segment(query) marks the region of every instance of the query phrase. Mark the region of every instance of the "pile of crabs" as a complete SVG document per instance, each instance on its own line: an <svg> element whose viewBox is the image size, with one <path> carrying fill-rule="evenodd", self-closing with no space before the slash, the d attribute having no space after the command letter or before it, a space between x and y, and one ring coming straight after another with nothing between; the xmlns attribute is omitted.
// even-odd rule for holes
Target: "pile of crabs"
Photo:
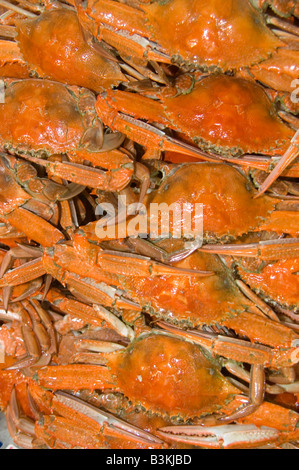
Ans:
<svg viewBox="0 0 299 470"><path fill-rule="evenodd" d="M299 440L299 116L299 1L293 0L70 0L66 1L0 0L0 365L0 410L5 413L8 431L18 447L31 448L191 449L196 448L297 448ZM178 222L170 215L166 231L164 216L158 215L156 231L150 231L151 207L176 207L181 204L186 208ZM183 231L187 221L202 228L200 238L193 230ZM127 227L136 227L133 237Z"/></svg>

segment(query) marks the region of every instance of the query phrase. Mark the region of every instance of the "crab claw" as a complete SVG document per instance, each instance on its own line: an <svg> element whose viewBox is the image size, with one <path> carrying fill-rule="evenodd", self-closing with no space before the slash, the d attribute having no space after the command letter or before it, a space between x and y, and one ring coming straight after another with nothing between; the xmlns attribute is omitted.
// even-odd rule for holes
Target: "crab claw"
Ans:
<svg viewBox="0 0 299 470"><path fill-rule="evenodd" d="M108 412L103 411L73 395L61 391L57 391L54 396L63 404L76 410L93 419L101 425L105 426L104 432L108 435L119 437L123 439L127 439L142 443L152 447L162 447L163 443L158 437L152 434L117 417Z"/></svg>
<svg viewBox="0 0 299 470"><path fill-rule="evenodd" d="M263 426L259 427L253 424L231 424L209 427L192 425L188 426L170 426L161 428L158 432L161 437L174 441L207 448L242 448L257 447L266 443L272 442L277 440L279 436L279 432L273 428Z"/></svg>

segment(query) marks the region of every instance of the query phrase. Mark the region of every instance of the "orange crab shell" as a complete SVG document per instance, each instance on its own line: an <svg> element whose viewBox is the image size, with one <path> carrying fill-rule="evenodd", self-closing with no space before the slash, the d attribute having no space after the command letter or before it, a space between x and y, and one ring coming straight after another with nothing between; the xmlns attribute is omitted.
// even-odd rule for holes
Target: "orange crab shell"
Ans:
<svg viewBox="0 0 299 470"><path fill-rule="evenodd" d="M291 260L274 261L264 266L262 265L256 269L251 269L250 264L242 261L238 263L238 272L242 279L254 290L260 295L272 302L277 302L279 305L297 309L299 304L299 259L297 258Z"/></svg>
<svg viewBox="0 0 299 470"><path fill-rule="evenodd" d="M202 204L203 218L203 234L205 239L222 238L235 238L247 232L256 230L268 217L275 208L276 200L266 196L256 199L252 199L255 193L252 185L248 179L234 167L227 165L210 163L189 164L178 166L176 170L165 178L158 190L149 194L145 202L148 208L149 218L151 213L151 204L167 203L169 207L175 203L182 208L185 203L193 218L195 214L195 204ZM170 217L170 232L173 227L173 219ZM181 232L184 233L184 227Z"/></svg>
<svg viewBox="0 0 299 470"><path fill-rule="evenodd" d="M161 2L150 2L138 1L133 3L137 6L132 8L128 1L120 2L92 0L87 2L87 6L80 5L78 11L81 21L88 24L96 35L99 27L98 34L116 47L122 49L124 43L129 49L129 43L121 35L117 42L114 34L108 29L121 30L147 38L157 44L157 48L162 52L161 59L166 61L163 54L171 61L178 64L190 64L205 68L219 68L223 71L249 66L266 59L284 44L270 30L266 25L261 13L253 7L248 0L232 1L213 0L208 2L204 0L169 0ZM90 18L94 21L96 25L90 24Z"/></svg>
<svg viewBox="0 0 299 470"><path fill-rule="evenodd" d="M17 20L17 39L21 53L29 68L35 70L40 77L50 78L62 82L87 88L98 92L126 80L116 62L108 59L85 40L83 32L75 12L65 8L60 8L47 11L35 18Z"/></svg>
<svg viewBox="0 0 299 470"><path fill-rule="evenodd" d="M214 0L207 2L203 0L192 2L185 0L171 0L164 4L156 2L141 6L146 12L148 20L147 24L157 42L161 44L164 50L169 50L171 56L177 56L182 57L184 61L208 66L217 66L225 70L251 65L274 52L282 44L280 40L272 34L266 26L262 17L251 5L249 1L243 0L237 2L231 1ZM246 54L243 53L246 47Z"/></svg>
<svg viewBox="0 0 299 470"><path fill-rule="evenodd" d="M74 389L91 388L114 389L120 391L135 404L139 404L151 411L172 416L180 415L186 417L198 416L205 411L215 412L227 400L233 399L233 394L240 392L222 376L208 359L204 356L200 347L167 335L159 334L141 338L122 352L107 355L110 370L94 367L93 377L90 376L90 367L83 365L52 366L41 369L37 372L37 378L39 385L48 387L52 389L67 388L72 379ZM89 380L85 375L89 373Z"/></svg>
<svg viewBox="0 0 299 470"><path fill-rule="evenodd" d="M97 99L96 108L99 117L109 126L125 133L134 139L134 133L130 134L130 123L124 120L122 128L118 128L115 116L117 112L127 114L139 119L144 119L151 123L156 122L174 130L179 133L182 140L192 141L202 149L226 156L234 156L246 153L255 153L268 155L282 154L289 146L294 133L277 115L275 106L270 100L261 86L251 81L242 78L213 74L192 83L192 78L188 75L181 77L174 87L167 87L158 95L159 101L146 97L119 90L109 90L103 95L99 95ZM151 139L149 134L147 146L151 146ZM145 145L144 138L140 145Z"/></svg>
<svg viewBox="0 0 299 470"><path fill-rule="evenodd" d="M237 393L237 389L224 379L204 356L201 349L195 345L162 335L144 337L143 341L137 341L123 353L111 357L109 363L112 373L116 376L119 389L127 396L149 409L175 416L179 414L183 416L195 416L205 411L215 411L230 394Z"/></svg>
<svg viewBox="0 0 299 470"><path fill-rule="evenodd" d="M16 148L20 147L23 151L36 150L44 150L50 153L62 153L76 150L85 131L84 121L78 109L78 102L74 97L77 90L73 89L73 95L71 95L72 90L59 83L43 80L32 79L12 82L7 87L5 91L5 103L0 105L1 113L3 117L1 124L1 146ZM86 102L91 112L92 95L87 92Z"/></svg>

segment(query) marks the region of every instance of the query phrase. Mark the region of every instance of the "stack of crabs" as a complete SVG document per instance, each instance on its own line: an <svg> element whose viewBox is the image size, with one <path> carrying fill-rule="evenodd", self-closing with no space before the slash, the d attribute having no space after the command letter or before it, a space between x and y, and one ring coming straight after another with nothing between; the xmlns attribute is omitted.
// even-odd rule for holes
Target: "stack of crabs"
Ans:
<svg viewBox="0 0 299 470"><path fill-rule="evenodd" d="M70 0L66 1L0 0L0 69L2 96L0 107L0 354L0 410L5 413L8 430L17 446L27 448L193 449L198 448L299 448L299 432L299 0ZM196 223L195 207L202 206L202 239L179 230L172 218L167 233L144 230L131 238L122 228L139 224L141 203L145 220L151 222L151 204L188 207L178 227Z"/></svg>

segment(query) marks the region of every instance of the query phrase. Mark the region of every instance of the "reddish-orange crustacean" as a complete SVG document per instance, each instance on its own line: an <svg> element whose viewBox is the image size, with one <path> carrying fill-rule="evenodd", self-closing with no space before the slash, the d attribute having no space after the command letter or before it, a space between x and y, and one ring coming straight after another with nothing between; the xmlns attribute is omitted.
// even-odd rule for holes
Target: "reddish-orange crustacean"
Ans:
<svg viewBox="0 0 299 470"><path fill-rule="evenodd" d="M110 190L120 190L128 184L134 171L134 163L127 151L118 149L124 138L120 133L104 135L102 125L94 110L95 96L91 91L81 88L74 87L70 88L60 83L46 80L29 79L8 82L5 92L5 102L0 105L1 116L0 147L10 153L14 153L46 167L50 174L83 185ZM67 156L70 161L51 161L50 157L56 154L62 154ZM82 164L86 161L92 163L95 168ZM106 167L107 171L101 170Z"/></svg>
<svg viewBox="0 0 299 470"><path fill-rule="evenodd" d="M113 124L114 128L126 129L127 134L131 133L138 140L138 127L129 121L123 114L128 114L133 117L159 123L174 130L186 138L187 142L192 141L202 149L228 156L238 155L246 153L279 154L287 149L294 132L276 116L274 107L261 87L246 80L218 74L206 76L197 81L187 74L179 79L175 86L162 89L157 95L159 99L155 100L127 92L115 90L106 92L98 97L96 108L99 115L107 125ZM156 145L163 151L163 145L160 138L148 132L148 138L143 144L149 147ZM146 136L146 129L139 120L141 134Z"/></svg>
<svg viewBox="0 0 299 470"><path fill-rule="evenodd" d="M34 73L36 77L56 80L66 84L80 86L98 92L127 80L113 56L109 58L109 54L98 44L98 48L86 40L78 19L76 12L68 8L55 7L38 15L32 15L34 18L16 19L14 33L16 42L5 40L0 41L1 47L0 76L16 78L27 78ZM47 55L43 52L47 49Z"/></svg>
<svg viewBox="0 0 299 470"><path fill-rule="evenodd" d="M268 443L276 445L297 439L298 413L265 401L247 416L239 420L237 425L221 425L221 420L229 419L235 409L244 410L249 399L223 375L217 360L211 360L208 351L175 337L157 332L145 335L119 352L98 355L106 358L110 368L85 364L69 364L65 366L52 365L41 369L31 378L16 370L1 370L0 406L5 411L8 427L16 444L26 448L37 448L46 445L51 448L99 448L168 448L189 446L218 447L255 447ZM203 421L200 427L192 426L193 434L190 438L191 428L172 426L179 411L180 421L190 415L196 422ZM121 391L124 395L117 394L119 398L91 393L95 389ZM70 380L77 391L78 398L71 393L60 392L61 388L70 388ZM157 413L147 416L144 411L134 412L139 402L144 408ZM217 426L206 426L207 420L219 422ZM143 366L151 362L152 368ZM125 396L130 397L131 403L126 400ZM104 411L107 405L110 412ZM123 410L117 409L119 403ZM164 390L172 391L171 395Z"/></svg>
<svg viewBox="0 0 299 470"><path fill-rule="evenodd" d="M175 86L162 89L155 99L119 90L110 90L98 96L96 104L97 113L106 125L125 134L150 150L171 151L179 152L195 158L215 161L220 158L233 161L235 157L252 154L249 163L247 158L239 158L235 161L239 164L260 168L260 160L255 154L274 156L281 155L278 165L271 172L263 189L263 193L273 182L294 160L298 154L298 134L278 117L274 104L269 99L262 87L245 79L216 74L204 77L197 81L187 74L180 77ZM152 125L154 122L175 131L175 137L171 136ZM270 161L265 161L264 170L270 172Z"/></svg>
<svg viewBox="0 0 299 470"><path fill-rule="evenodd" d="M38 263L40 269L49 274L59 281L75 295L87 299L97 305L97 313L106 321L108 313L101 305L139 311L142 309L154 318L159 318L187 327L196 327L200 328L213 325L217 328L230 328L239 335L248 337L252 340L269 346L261 349L255 358L255 351L248 353L246 346L244 352L245 362L258 361L266 367L280 368L297 362L297 335L289 328L261 314L260 306L247 299L239 290L233 279L228 277L228 273L214 255L195 253L174 266L167 266L144 257L126 253L106 251L88 242L83 236L74 237L74 243L61 243L44 251L43 260ZM14 270L7 272L3 277L0 285L17 285L24 282L23 275L28 279L35 279L36 273L24 264L23 269L14 274ZM234 358L241 358L241 345L234 351Z"/></svg>
<svg viewBox="0 0 299 470"><path fill-rule="evenodd" d="M211 416L210 423L214 418L220 425L222 420L228 420L236 409L244 410L248 401L230 381L223 376L217 363L212 361L208 351L196 345L164 333L157 332L141 336L126 348L120 351L101 355L107 360L107 366L80 364L69 364L65 366L48 366L37 371L36 378L38 384L53 391L72 387L75 390L89 389L112 390L123 393L135 406L140 405L146 410L168 417L180 416L183 420L203 418L204 425ZM239 429L242 445L250 447L255 447L264 442L283 442L291 437L296 438L298 417L297 413L288 411L285 415L284 424L276 422L284 416L284 408L264 402L248 415L242 418L256 424L253 435L242 433L242 428ZM204 432L205 427L201 427L202 431L198 433L191 444L203 446L209 443L209 427L206 440ZM163 437L171 439L171 434L167 435L163 432ZM258 428L263 420L265 428ZM65 404L71 404L71 396ZM217 447L219 443L215 442L213 446Z"/></svg>
<svg viewBox="0 0 299 470"><path fill-rule="evenodd" d="M169 0L164 2L138 1L112 1L90 0L78 5L78 13L83 25L91 31L94 36L105 41L115 47L126 60L138 63L145 63L149 60L176 64L181 67L196 67L208 71L220 70L221 72L241 70L248 77L252 76L273 88L292 92L291 83L298 76L298 50L289 49L289 56L284 54L289 42L278 29L277 35L269 28L261 11L263 6L249 0L227 1L217 0L209 1ZM294 12L295 6L290 4L285 9L291 16Z"/></svg>
<svg viewBox="0 0 299 470"><path fill-rule="evenodd" d="M158 189L150 192L143 201L146 212L141 218L139 214L129 222L132 227L138 227L138 222L142 217L147 219L140 230L148 234L151 232L157 234L156 238L161 237L163 232L161 223L163 203L170 207L169 228L168 232L175 238L192 236L196 226L196 221L202 216L196 210L196 204L202 204L202 214L203 241L211 243L232 241L249 232L272 231L280 235L284 233L297 238L299 230L297 205L289 201L266 195L256 198L257 191L254 187L249 177L237 168L223 163L198 162L171 166L162 164L161 170L166 172ZM107 230L107 234L98 228L102 227L101 221L95 221L82 227L88 238L95 241L102 237L108 239L113 237L117 238L119 233L117 227L112 231ZM184 217L179 217L176 223L171 215L176 206L182 211L185 203L185 212L192 220L190 235L184 231Z"/></svg>

